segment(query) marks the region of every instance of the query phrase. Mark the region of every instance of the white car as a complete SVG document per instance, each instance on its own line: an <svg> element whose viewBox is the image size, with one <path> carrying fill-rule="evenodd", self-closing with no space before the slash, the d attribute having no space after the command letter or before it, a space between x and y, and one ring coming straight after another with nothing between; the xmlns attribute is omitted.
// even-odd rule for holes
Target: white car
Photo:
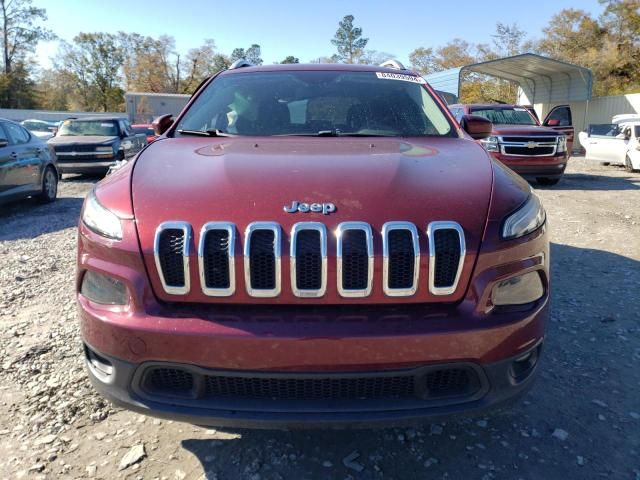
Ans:
<svg viewBox="0 0 640 480"><path fill-rule="evenodd" d="M58 124L57 122L49 122L41 120L35 119L28 119L30 120L25 120L19 123L31 132L31 134L45 141L53 137L54 133L57 128Z"/></svg>
<svg viewBox="0 0 640 480"><path fill-rule="evenodd" d="M621 122L619 123L589 125L588 131L579 133L579 139L586 152L585 159L599 162L603 164L613 164L624 165L628 171L640 171L640 119L634 121L630 118L620 119L613 117Z"/></svg>

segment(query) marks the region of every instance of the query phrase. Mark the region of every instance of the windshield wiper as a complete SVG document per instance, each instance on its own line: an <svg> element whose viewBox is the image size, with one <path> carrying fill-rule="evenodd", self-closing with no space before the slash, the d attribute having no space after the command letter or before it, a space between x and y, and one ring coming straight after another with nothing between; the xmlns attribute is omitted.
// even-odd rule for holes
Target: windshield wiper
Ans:
<svg viewBox="0 0 640 480"><path fill-rule="evenodd" d="M200 130L178 129L177 132L184 135L194 135L212 137L235 137L236 135L224 132L218 129L211 129L204 131Z"/></svg>

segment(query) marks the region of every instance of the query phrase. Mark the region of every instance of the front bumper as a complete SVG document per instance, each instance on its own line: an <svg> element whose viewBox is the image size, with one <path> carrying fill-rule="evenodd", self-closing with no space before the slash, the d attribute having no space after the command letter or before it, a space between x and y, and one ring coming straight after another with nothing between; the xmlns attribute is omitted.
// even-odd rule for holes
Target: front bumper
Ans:
<svg viewBox="0 0 640 480"><path fill-rule="evenodd" d="M204 425L263 428L369 426L376 424L397 425L422 419L431 420L452 415L477 413L506 404L523 394L532 384L538 362L523 377L512 373L514 359L540 351L548 309L546 296L524 312L494 313L476 321L485 323L472 328L462 327L474 321L454 308L441 308L428 314L423 306L359 308L360 316L346 308L319 308L306 314L289 312L285 309L220 307L211 315L187 310L174 312L174 317L149 315L139 318L125 313L103 312L80 295L80 316L87 357L102 358L112 372L106 377L88 361L89 375L97 390L117 404L140 413ZM448 369L466 369L471 373L472 387L452 396L426 397L416 389L416 397L406 398L347 399L329 394L326 398L273 400L264 396L254 397L256 378L281 378L300 386L299 380L322 378L409 376L419 382L428 372ZM207 381L195 381L187 396L145 389L145 373L153 367L183 370L200 379L230 376L247 378L243 397L205 395Z"/></svg>
<svg viewBox="0 0 640 480"><path fill-rule="evenodd" d="M563 174L566 168L567 162L567 156L563 155L544 157L539 157L533 156L529 157L523 156L515 156L505 155L495 152L491 152L491 155L517 173L526 178L544 177L547 178L560 178Z"/></svg>
<svg viewBox="0 0 640 480"><path fill-rule="evenodd" d="M404 399L390 398L371 401L364 399L327 399L304 402L288 399L284 400L257 398L250 399L229 397L208 400L152 395L145 394L142 380L148 368L165 366L214 375L219 373L184 364L161 364L154 362L137 365L114 358L95 353L90 347L85 346L87 368L92 384L104 396L117 405L143 414L205 426L244 428L334 428L414 425L418 422L436 421L457 415L477 415L510 405L530 389L536 377L539 354L542 346L541 342L529 351L529 355L536 358L527 371L518 375L514 371L513 365L521 356L481 366L472 363L439 365L406 371L410 372L444 368L456 368L462 365L477 372L479 381L477 389L470 395L439 399ZM95 357L110 365L112 374L107 378L104 373L95 367ZM290 383L301 378L309 380L309 374L279 374L280 380L284 375ZM360 373L334 373L320 376L343 380ZM249 379L266 375L258 372L234 372L233 375ZM368 375L392 375L398 372L367 372Z"/></svg>
<svg viewBox="0 0 640 480"><path fill-rule="evenodd" d="M58 160L58 167L62 173L73 173L82 174L101 173L105 173L109 168L118 162L115 160L103 161L62 161Z"/></svg>

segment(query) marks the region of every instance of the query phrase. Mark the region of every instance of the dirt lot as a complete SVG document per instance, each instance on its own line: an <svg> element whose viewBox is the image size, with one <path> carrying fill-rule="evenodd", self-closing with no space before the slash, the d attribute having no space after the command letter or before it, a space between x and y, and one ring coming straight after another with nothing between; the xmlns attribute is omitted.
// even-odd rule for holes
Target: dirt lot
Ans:
<svg viewBox="0 0 640 480"><path fill-rule="evenodd" d="M523 401L507 411L483 418L465 419L407 429L367 431L297 431L289 432L210 430L141 416L114 408L94 393L83 370L73 294L76 224L83 197L93 183L91 179L71 178L62 183L59 201L47 207L28 202L0 209L0 478L116 478L301 479L324 478L357 479L393 478L495 479L640 479L640 174L630 174L619 168L591 165L573 158L568 173L559 185L538 190L547 208L552 236L553 308L539 382ZM124 468L126 454L134 463Z"/></svg>

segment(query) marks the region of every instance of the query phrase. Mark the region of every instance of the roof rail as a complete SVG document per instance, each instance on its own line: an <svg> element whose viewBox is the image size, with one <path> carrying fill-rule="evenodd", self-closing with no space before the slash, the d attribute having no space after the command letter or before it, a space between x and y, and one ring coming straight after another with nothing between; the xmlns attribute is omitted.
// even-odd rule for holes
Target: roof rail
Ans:
<svg viewBox="0 0 640 480"><path fill-rule="evenodd" d="M406 70L406 69L402 63L394 59L389 59L379 65L380 67L384 67L401 70Z"/></svg>
<svg viewBox="0 0 640 480"><path fill-rule="evenodd" d="M245 59L239 59L235 61L230 65L229 70L241 68L254 66L254 65Z"/></svg>

